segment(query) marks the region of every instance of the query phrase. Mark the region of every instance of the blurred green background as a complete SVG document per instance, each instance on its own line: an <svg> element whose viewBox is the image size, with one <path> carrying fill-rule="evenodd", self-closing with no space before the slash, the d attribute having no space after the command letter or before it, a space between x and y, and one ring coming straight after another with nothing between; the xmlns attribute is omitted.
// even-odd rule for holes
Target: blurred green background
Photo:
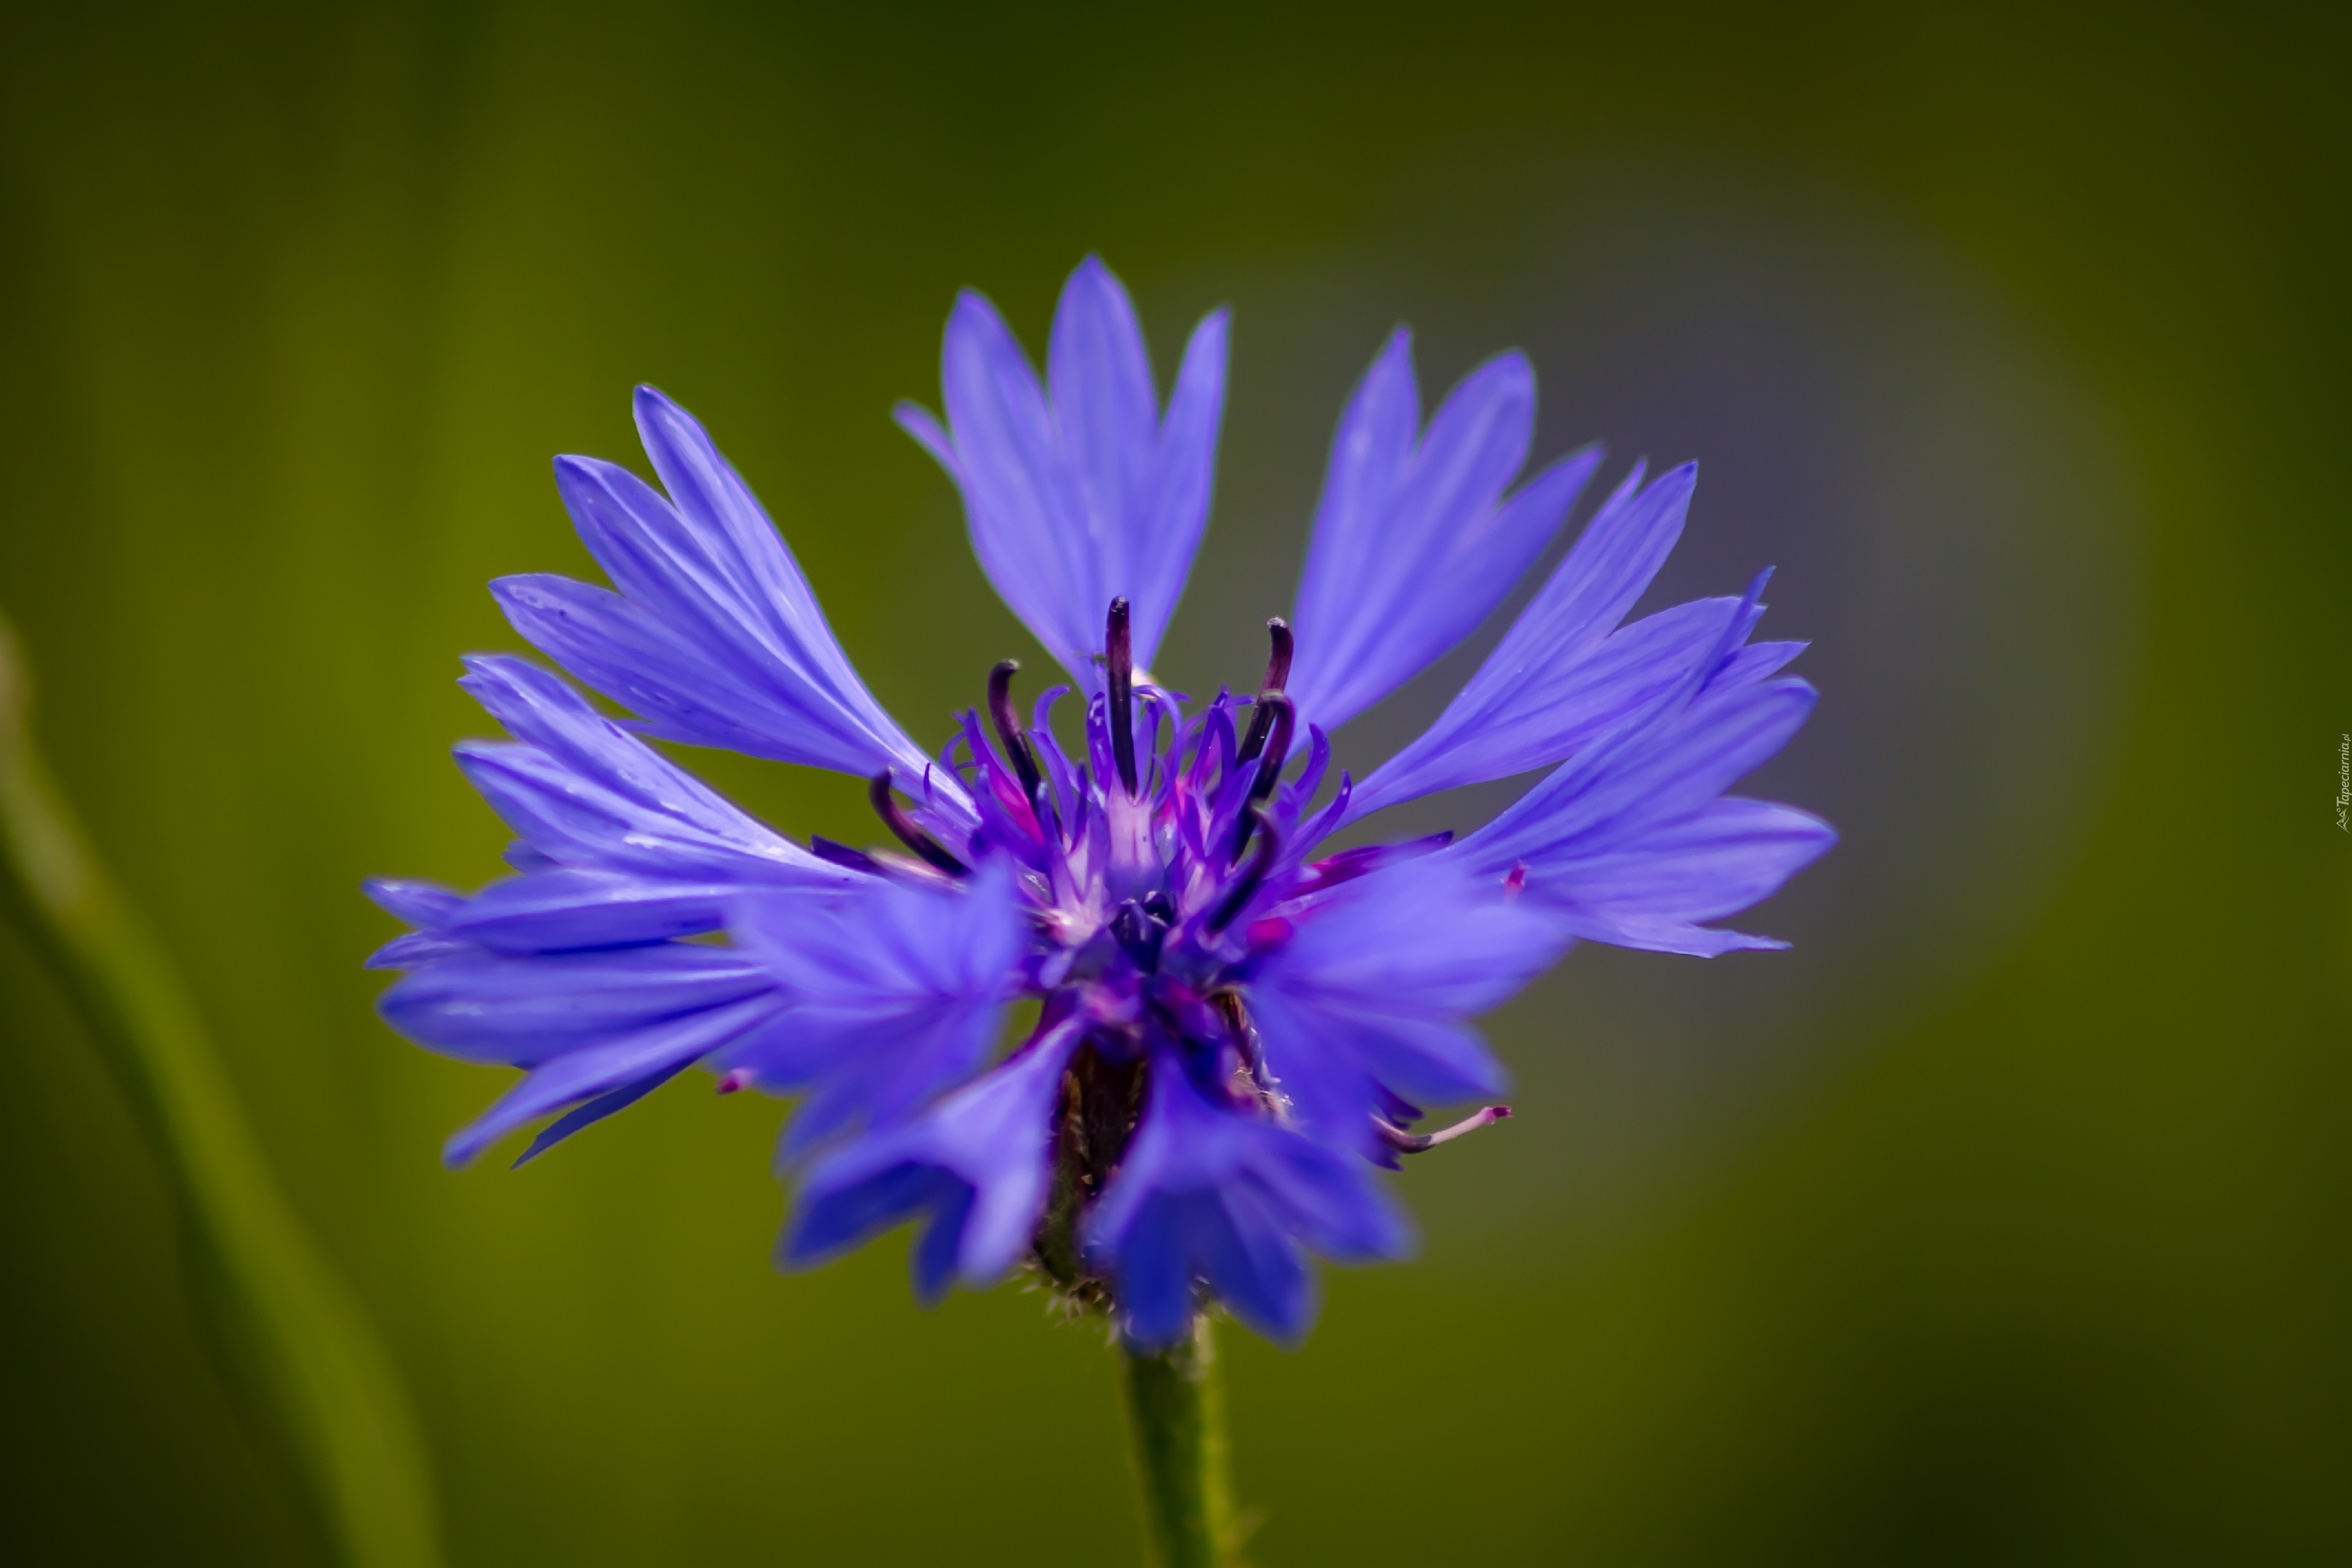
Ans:
<svg viewBox="0 0 2352 1568"><path fill-rule="evenodd" d="M360 958L393 929L354 890L371 872L486 880L504 837L446 760L483 721L451 684L459 651L514 646L481 585L503 571L589 570L551 491L555 451L635 459L627 388L651 379L697 410L764 497L877 693L930 745L1004 652L1037 656L982 583L945 482L885 417L898 395L936 402L937 335L956 287L983 287L1037 346L1062 276L1097 248L1133 286L1164 371L1201 309L1237 306L1225 479L1169 662L1185 681L1248 679L1255 619L1283 605L1329 420L1390 321L1419 323L1427 397L1492 349L1525 342L1545 378L1544 452L1597 434L1619 455L1709 461L1677 590L1723 592L1778 559L1771 635L1814 637L1823 716L1766 783L1848 829L1833 858L1748 922L1801 945L1706 965L1582 951L1496 1023L1523 1116L1409 1173L1423 1257L1329 1279L1324 1322L1296 1354L1229 1334L1236 1461L1262 1563L2308 1562L2352 1557L2352 1070L2347 1070L2347 839L2334 826L2337 735L2352 729L2352 537L2342 500L2348 148L2343 35L2287 13L1947 9L504 6L7 10L0 63L0 595L42 682L42 736L98 842L188 973L291 1198L391 1342L425 1416L457 1563L1119 1562L1136 1549L1112 1356L1013 1289L916 1310L896 1240L808 1278L773 1272L775 1107L677 1085L523 1172L442 1170L437 1144L500 1080L406 1047L375 1021ZM85 1041L14 936L2 936L0 1534L15 1562L310 1561L296 1511L236 1424L193 1327L162 1183ZM870 839L856 784L698 755L722 785L789 830Z"/></svg>

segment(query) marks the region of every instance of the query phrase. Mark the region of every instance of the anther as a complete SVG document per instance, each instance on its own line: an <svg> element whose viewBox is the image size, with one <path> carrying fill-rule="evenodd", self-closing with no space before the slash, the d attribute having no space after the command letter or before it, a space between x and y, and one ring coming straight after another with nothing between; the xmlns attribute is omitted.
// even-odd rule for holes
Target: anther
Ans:
<svg viewBox="0 0 2352 1568"><path fill-rule="evenodd" d="M1237 756L1237 761L1247 762L1257 756L1266 742L1272 719L1265 698L1285 691L1294 652L1294 637L1286 621L1279 616L1268 619L1267 627L1272 646L1266 674L1255 709L1251 724Z"/></svg>
<svg viewBox="0 0 2352 1568"><path fill-rule="evenodd" d="M1269 617L1266 624L1271 644L1270 658L1264 688L1270 690L1286 690L1294 652L1293 635L1286 620L1280 616Z"/></svg>
<svg viewBox="0 0 2352 1568"><path fill-rule="evenodd" d="M716 1086L716 1091L721 1095L730 1095L740 1091L753 1082L754 1075L750 1068L739 1067L729 1070L719 1078Z"/></svg>
<svg viewBox="0 0 2352 1568"><path fill-rule="evenodd" d="M1280 850L1280 837L1261 805L1252 803L1244 816L1244 835L1255 828L1259 834L1256 855L1239 874L1205 924L1205 931L1212 935L1221 932L1237 918L1258 891Z"/></svg>
<svg viewBox="0 0 2352 1568"><path fill-rule="evenodd" d="M989 676L988 700L991 717L1000 742L1021 783L1023 797L1034 803L1043 778L1026 736L1021 730L1011 695L1012 678L1019 668L1016 660L1005 659L995 666Z"/></svg>
<svg viewBox="0 0 2352 1568"><path fill-rule="evenodd" d="M896 837L911 852L936 869L952 877L961 878L970 875L970 868L915 822L892 795L890 772L887 769L874 776L869 784L869 797L878 816Z"/></svg>
<svg viewBox="0 0 2352 1568"><path fill-rule="evenodd" d="M1109 604L1106 638L1107 706L1115 764L1123 787L1130 800L1136 796L1139 785L1132 730L1132 651L1129 603L1124 595L1114 598Z"/></svg>
<svg viewBox="0 0 2352 1568"><path fill-rule="evenodd" d="M1421 1134L1407 1133L1377 1113L1372 1117L1376 1132L1390 1148L1401 1154L1418 1153L1510 1117L1513 1113L1508 1106L1487 1106L1458 1122L1434 1132Z"/></svg>
<svg viewBox="0 0 2352 1568"><path fill-rule="evenodd" d="M1257 807L1271 795L1284 766L1294 736L1296 708L1285 693L1268 692L1259 698L1261 713L1270 714L1270 731L1247 797L1248 805L1242 816L1234 847L1234 856L1237 860L1246 847Z"/></svg>

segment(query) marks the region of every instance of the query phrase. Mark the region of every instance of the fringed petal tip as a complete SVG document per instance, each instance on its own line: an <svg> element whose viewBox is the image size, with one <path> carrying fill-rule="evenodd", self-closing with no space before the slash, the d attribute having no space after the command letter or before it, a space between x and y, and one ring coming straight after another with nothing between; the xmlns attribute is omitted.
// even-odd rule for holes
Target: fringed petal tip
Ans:
<svg viewBox="0 0 2352 1568"><path fill-rule="evenodd" d="M498 595L516 630L583 682L657 723L665 738L863 774L880 765L915 765L920 752L866 690L835 637L803 574L757 499L692 416L656 389L643 385L633 400L642 443L667 495L617 464L573 455L555 459L557 487L583 541L613 585L612 591L547 575L501 580Z"/></svg>
<svg viewBox="0 0 2352 1568"><path fill-rule="evenodd" d="M412 926L430 929L446 922L464 903L466 896L444 885L417 879L385 878L364 879L360 886L364 895L384 911Z"/></svg>
<svg viewBox="0 0 2352 1568"><path fill-rule="evenodd" d="M1043 378L991 301L970 289L960 293L946 325L941 359L942 418L904 401L894 409L894 419L940 464L960 489L973 550L996 593L1085 689L1094 689L1105 606L1122 595L1134 606L1134 661L1148 668L1184 587L1208 512L1225 382L1227 317L1214 310L1194 329L1165 409L1160 408L1140 327L1125 288L1098 258L1089 257L1067 279L1052 326Z"/></svg>
<svg viewBox="0 0 2352 1568"><path fill-rule="evenodd" d="M362 968L373 971L400 971L412 970L446 958L456 956L471 949L472 944L426 929L404 933L373 951L362 963Z"/></svg>
<svg viewBox="0 0 2352 1568"><path fill-rule="evenodd" d="M1400 327L1352 392L1334 437L1294 616L1300 641L1290 692L1304 710L1333 728L1375 703L1455 646L1485 618L1551 540L1600 459L1591 446L1551 464L1507 499L1532 443L1536 396L1533 370L1517 352L1496 355L1464 376L1423 427L1408 332Z"/></svg>
<svg viewBox="0 0 2352 1568"><path fill-rule="evenodd" d="M637 1102L694 1064L688 1057L583 1100L541 1127L509 1168L518 1170L584 1129ZM511 1093L445 1141L441 1157L446 1167L455 1170L470 1166L491 1146L551 1107L528 1109L516 1103L526 1096L530 1081L528 1078Z"/></svg>
<svg viewBox="0 0 2352 1568"><path fill-rule="evenodd" d="M453 1171L466 1168L473 1163L497 1134L484 1134L476 1124L469 1124L449 1135L445 1141L441 1153L442 1162L445 1167Z"/></svg>
<svg viewBox="0 0 2352 1568"><path fill-rule="evenodd" d="M520 1168L582 1130L626 1108L684 1071L690 1062L681 1062L581 1104L544 1127L515 1160L510 1168Z"/></svg>

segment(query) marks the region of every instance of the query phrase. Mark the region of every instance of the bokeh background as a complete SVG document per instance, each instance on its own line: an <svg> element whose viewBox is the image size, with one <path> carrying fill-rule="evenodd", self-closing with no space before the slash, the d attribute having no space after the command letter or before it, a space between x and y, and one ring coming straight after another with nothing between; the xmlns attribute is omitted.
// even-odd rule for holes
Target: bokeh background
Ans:
<svg viewBox="0 0 2352 1568"><path fill-rule="evenodd" d="M1067 268L1098 249L1132 286L1165 371L1192 319L1230 301L1236 340L1217 510L1160 673L1198 689L1255 671L1261 617L1286 605L1332 417L1384 331L1412 321L1428 401L1486 353L1523 346L1541 377L1540 456L1599 436L1611 461L1702 459L1699 502L1659 598L1728 591L1777 563L1767 635L1811 637L1820 716L1758 784L1837 820L1842 848L1747 921L1798 946L1708 963L1584 949L1494 1020L1522 1119L1414 1165L1419 1261L1330 1277L1324 1322L1296 1353L1227 1336L1238 1472L1261 1563L2307 1563L2352 1556L2352 916L2335 749L2352 724L2352 536L2342 499L2348 128L2340 30L2290 12L1956 7L771 7L649 4L0 9L0 594L42 681L41 734L95 837L194 982L275 1170L391 1343L425 1417L457 1563L1126 1562L1137 1548L1111 1354L1013 1289L915 1309L896 1238L814 1277L773 1272L775 1106L679 1084L524 1171L441 1169L438 1141L499 1084L394 1039L357 963L393 927L355 893L371 872L486 880L505 837L446 759L486 723L451 685L462 650L515 647L481 585L510 570L589 570L549 483L553 452L635 458L626 393L649 379L696 409L764 497L879 696L933 745L999 656L1044 662L978 574L948 484L886 418L895 397L936 398L938 333L957 287L986 289L1036 347ZM0 934L0 1533L14 1562L310 1562L317 1550L204 1358L161 1179L86 1041L13 934ZM698 754L724 787L792 831L873 837L856 783ZM1433 711L1494 628L1341 737L1360 772ZM1507 790L1421 812L1433 827L1488 813Z"/></svg>

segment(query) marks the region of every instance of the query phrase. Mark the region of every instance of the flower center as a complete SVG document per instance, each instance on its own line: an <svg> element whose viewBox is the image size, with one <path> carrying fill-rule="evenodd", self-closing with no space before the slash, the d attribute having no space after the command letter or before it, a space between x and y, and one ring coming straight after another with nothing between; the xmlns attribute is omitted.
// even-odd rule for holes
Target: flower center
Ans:
<svg viewBox="0 0 2352 1568"><path fill-rule="evenodd" d="M1346 811L1349 782L1320 812L1309 813L1329 755L1322 731L1310 726L1307 762L1286 783L1300 739L1298 711L1286 692L1296 645L1286 622L1271 618L1265 676L1252 697L1226 691L1189 715L1182 697L1136 675L1130 605L1115 598L1106 616L1100 690L1088 701L1080 756L1067 754L1048 721L1066 686L1042 694L1025 725L1013 700L1014 660L1000 661L988 674L984 710L969 710L940 763L973 805L936 797L930 771L919 781L877 774L870 789L875 812L907 855L867 854L816 840L819 854L871 871L961 881L1009 875L1031 925L1013 984L1042 1006L1034 1041L1079 1032L1056 1095L1054 1189L1034 1239L1035 1259L1064 1296L1078 1301L1108 1298L1077 1247L1079 1220L1117 1173L1157 1074L1180 1073L1208 1100L1243 1117L1286 1121L1290 1104L1263 1058L1245 992L1252 963L1286 942L1318 894L1396 857L1436 847L1444 837L1305 860ZM1415 1136L1381 1121L1391 1154L1414 1152L1445 1134Z"/></svg>

